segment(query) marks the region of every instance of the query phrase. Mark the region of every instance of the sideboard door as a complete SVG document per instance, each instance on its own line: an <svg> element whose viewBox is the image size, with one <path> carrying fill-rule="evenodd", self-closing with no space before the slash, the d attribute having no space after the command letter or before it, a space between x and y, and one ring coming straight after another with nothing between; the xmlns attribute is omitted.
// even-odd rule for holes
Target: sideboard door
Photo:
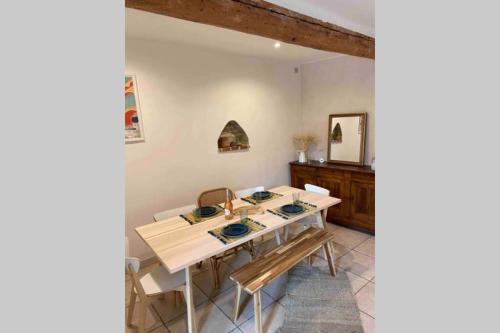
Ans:
<svg viewBox="0 0 500 333"><path fill-rule="evenodd" d="M317 180L319 186L328 189L331 197L339 198L343 201L341 203L333 206L328 209L328 218L349 218L349 209L348 205L349 201L349 197L347 192L348 184L344 178L331 176L319 176Z"/></svg>
<svg viewBox="0 0 500 333"><path fill-rule="evenodd" d="M304 189L304 185L307 184L317 185L316 178L316 169L312 168L307 168L311 170L307 170L306 168L301 169L295 168L293 168L291 174L291 186L297 188Z"/></svg>
<svg viewBox="0 0 500 333"><path fill-rule="evenodd" d="M374 233L375 230L375 184L372 182L353 181L351 183L351 217L360 224L359 226L367 229Z"/></svg>

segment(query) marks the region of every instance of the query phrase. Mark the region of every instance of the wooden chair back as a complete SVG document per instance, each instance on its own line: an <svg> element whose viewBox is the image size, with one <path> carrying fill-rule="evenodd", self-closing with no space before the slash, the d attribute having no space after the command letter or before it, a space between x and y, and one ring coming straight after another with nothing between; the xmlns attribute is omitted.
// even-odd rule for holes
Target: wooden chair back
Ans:
<svg viewBox="0 0 500 333"><path fill-rule="evenodd" d="M257 187L249 188L236 191L235 190L235 194L236 198L243 198L251 195L256 192L264 191L265 190L264 186L259 186Z"/></svg>
<svg viewBox="0 0 500 333"><path fill-rule="evenodd" d="M196 205L192 204L193 205L189 205L164 211L154 214L154 218L155 222L156 222L176 216L189 213L196 209Z"/></svg>
<svg viewBox="0 0 500 333"><path fill-rule="evenodd" d="M226 190L230 191L229 192L230 199L233 200L235 199L235 196L232 190L227 188L216 188L218 189L213 189L202 192L199 196L197 202L199 207L205 206L209 206L224 203L226 200Z"/></svg>

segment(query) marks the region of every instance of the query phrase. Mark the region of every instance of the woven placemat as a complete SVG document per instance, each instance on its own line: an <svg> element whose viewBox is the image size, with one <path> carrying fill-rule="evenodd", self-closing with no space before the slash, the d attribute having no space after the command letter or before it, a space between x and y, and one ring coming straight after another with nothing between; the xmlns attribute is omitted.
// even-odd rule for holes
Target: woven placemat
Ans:
<svg viewBox="0 0 500 333"><path fill-rule="evenodd" d="M316 210L317 206L312 204L301 201L299 201L299 204L304 207L304 211L300 213L296 214L287 213L282 211L280 206L272 209L268 209L267 211L273 214L281 217L288 220L290 218L292 218L303 215L311 211Z"/></svg>
<svg viewBox="0 0 500 333"><path fill-rule="evenodd" d="M240 199L244 201L250 203L254 205L276 199L283 196L282 194L274 193L275 192L270 192L271 194L272 195L268 198L261 200L257 200L252 197L252 195L245 197L244 197Z"/></svg>
<svg viewBox="0 0 500 333"><path fill-rule="evenodd" d="M265 225L250 218L246 218L245 221L241 220L234 223L243 223L249 226L251 231L248 233L240 237L228 237L223 235L222 233L223 227L216 228L212 230L208 231L208 233L219 240L223 243L225 244L229 244L237 240L242 237L245 237L253 233L257 232L267 227Z"/></svg>
<svg viewBox="0 0 500 333"><path fill-rule="evenodd" d="M223 208L218 205L214 205L214 206L217 210L217 212L213 215L206 217L201 217L197 222L194 216L193 212L191 212L186 214L178 215L192 225L206 221L222 215L224 214L224 212Z"/></svg>

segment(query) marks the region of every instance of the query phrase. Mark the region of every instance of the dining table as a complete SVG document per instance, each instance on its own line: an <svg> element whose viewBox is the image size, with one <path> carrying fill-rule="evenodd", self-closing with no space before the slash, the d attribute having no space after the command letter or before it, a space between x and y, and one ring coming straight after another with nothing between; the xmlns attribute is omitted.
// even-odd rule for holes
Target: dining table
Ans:
<svg viewBox="0 0 500 333"><path fill-rule="evenodd" d="M186 299L188 332L193 333L197 332L193 301L193 295L192 266L207 259L262 236L267 233L276 231L309 215L315 215L319 226L324 228L328 208L341 202L339 198L307 191L289 186L280 186L267 190L280 196L269 201L259 202L259 206L263 209L264 214L250 215L251 219L265 226L262 230L253 232L227 243L221 241L208 232L239 221L239 217L235 215L232 220L226 220L224 215L217 216L199 223L192 224L182 217L178 216L141 226L135 229L140 238L148 245L168 272L173 273L184 270L186 281ZM271 210L293 202L293 193L299 193L299 200L313 208L303 214L285 217L274 213ZM239 198L232 201L234 209L244 206L248 206L250 203Z"/></svg>

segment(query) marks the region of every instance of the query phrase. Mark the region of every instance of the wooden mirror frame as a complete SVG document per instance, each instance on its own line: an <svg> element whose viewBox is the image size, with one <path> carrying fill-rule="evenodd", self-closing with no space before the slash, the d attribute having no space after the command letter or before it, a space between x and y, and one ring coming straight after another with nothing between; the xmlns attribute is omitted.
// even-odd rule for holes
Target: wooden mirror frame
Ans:
<svg viewBox="0 0 500 333"><path fill-rule="evenodd" d="M350 113L346 114L329 114L328 138L327 142L328 148L327 163L334 163L350 165L362 166L364 165L365 147L366 122L367 117L367 113ZM331 154L331 144L332 122L332 118L338 118L340 117L361 117L362 123L362 131L361 135L360 152L358 162L345 161L337 160L330 160Z"/></svg>

